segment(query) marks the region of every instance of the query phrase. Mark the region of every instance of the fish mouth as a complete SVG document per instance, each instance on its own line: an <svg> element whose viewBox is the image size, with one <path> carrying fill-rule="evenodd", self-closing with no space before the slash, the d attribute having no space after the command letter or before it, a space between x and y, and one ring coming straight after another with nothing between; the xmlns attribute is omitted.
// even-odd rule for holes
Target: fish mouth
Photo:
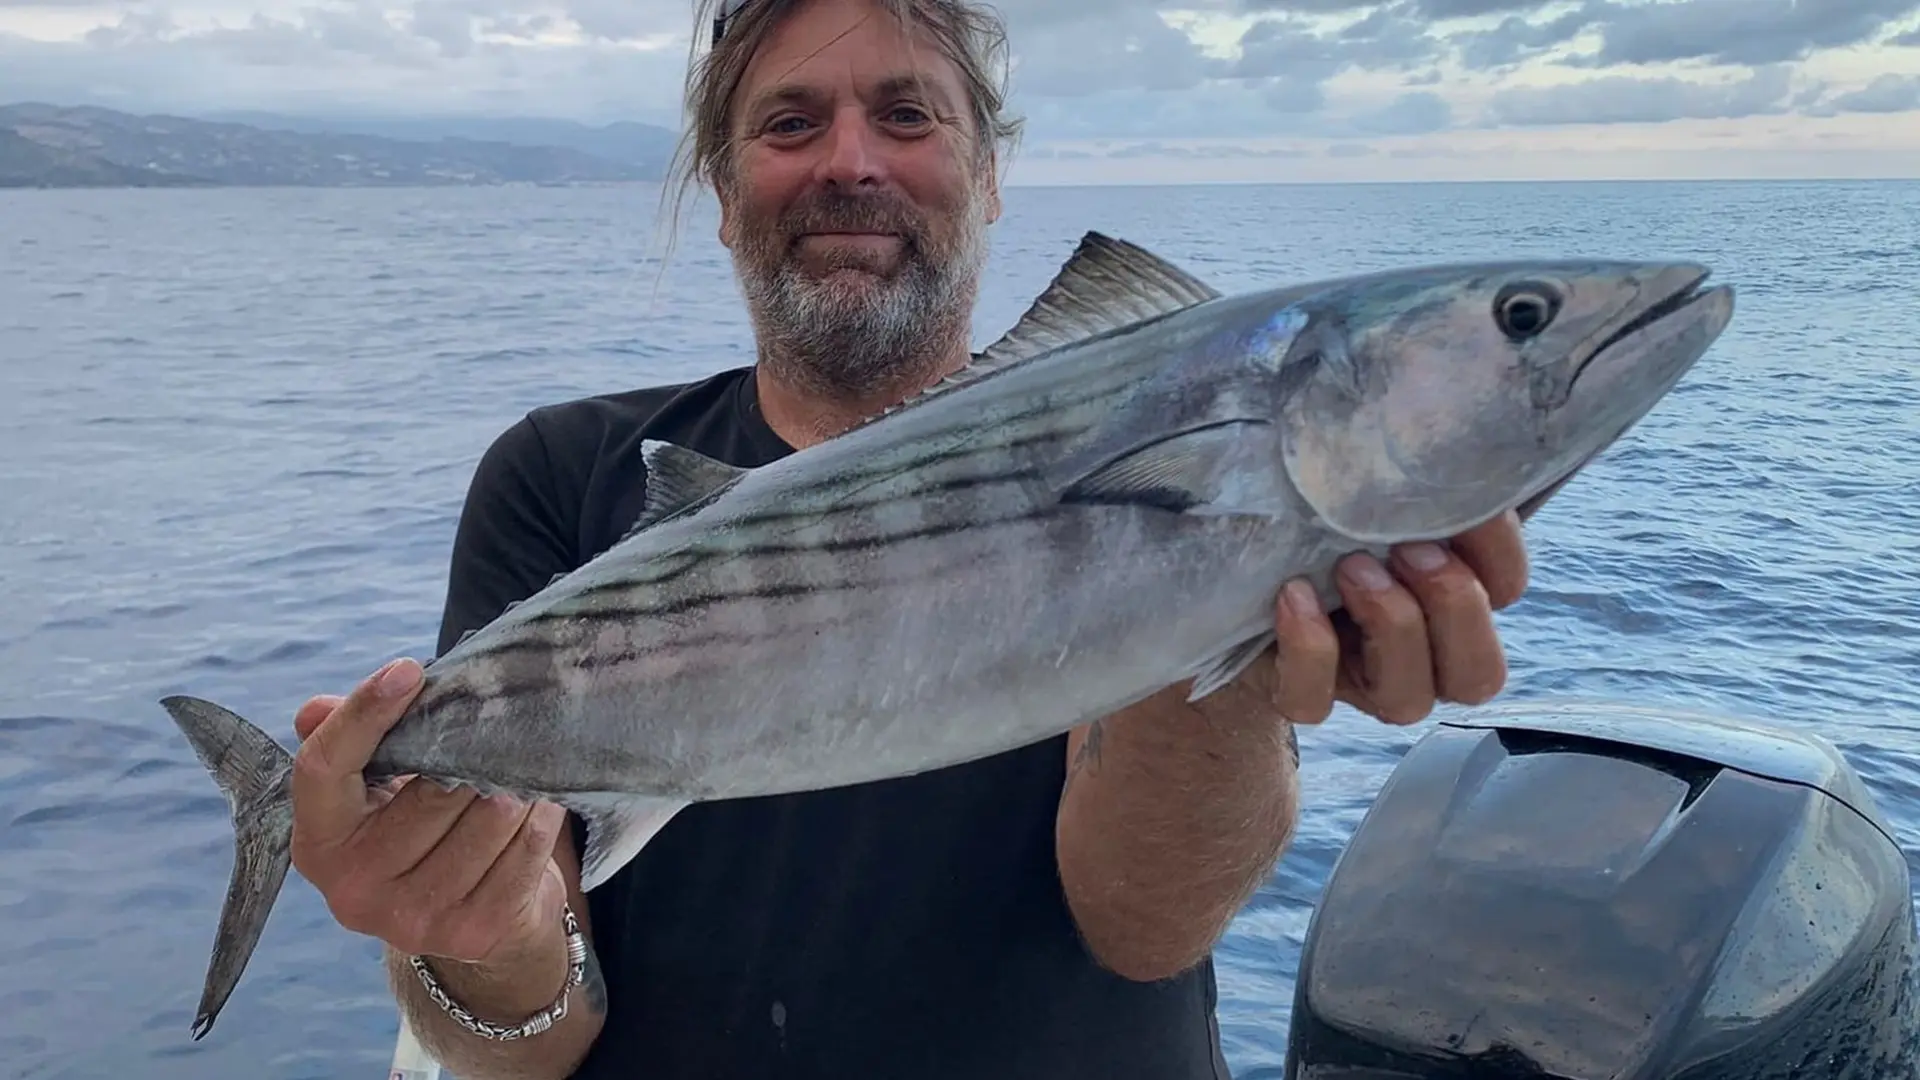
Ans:
<svg viewBox="0 0 1920 1080"><path fill-rule="evenodd" d="M1569 391L1590 364L1630 337L1699 303L1714 299L1726 290L1720 288L1708 289L1703 287L1712 272L1704 266L1686 266L1684 277L1664 296L1618 328L1592 350L1569 381ZM1608 450L1634 425L1630 422L1621 426L1568 470L1517 505L1514 511L1522 522L1527 521L1584 469ZM1690 365L1682 364L1668 378L1675 378ZM1695 359L1701 350L1686 350Z"/></svg>
<svg viewBox="0 0 1920 1080"><path fill-rule="evenodd" d="M1720 290L1703 288L1712 271L1705 267L1689 266L1683 279L1663 297L1620 326L1591 351L1569 380L1569 389L1593 362L1633 335L1716 295Z"/></svg>
<svg viewBox="0 0 1920 1080"><path fill-rule="evenodd" d="M1708 294L1702 287L1712 272L1705 268L1698 268L1674 291L1648 308L1635 318L1621 327L1598 347L1595 352L1603 352L1629 335L1662 319L1678 312L1705 298Z"/></svg>

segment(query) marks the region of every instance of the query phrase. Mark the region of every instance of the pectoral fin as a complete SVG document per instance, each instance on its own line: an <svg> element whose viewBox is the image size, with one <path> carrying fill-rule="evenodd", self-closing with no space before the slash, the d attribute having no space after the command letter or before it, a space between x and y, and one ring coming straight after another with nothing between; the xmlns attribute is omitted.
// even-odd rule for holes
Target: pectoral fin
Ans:
<svg viewBox="0 0 1920 1080"><path fill-rule="evenodd" d="M1233 463L1250 424L1228 423L1213 427L1180 433L1122 453L1070 483L1058 496L1063 503L1137 504L1176 512L1230 512L1228 492L1234 486Z"/></svg>
<svg viewBox="0 0 1920 1080"><path fill-rule="evenodd" d="M1056 465L1052 477L1063 503L1133 503L1184 513L1271 515L1279 511L1282 455L1277 427L1276 370L1291 344L1307 325L1307 315L1292 308L1275 313L1256 334L1223 339L1171 360L1136 387L1088 439Z"/></svg>

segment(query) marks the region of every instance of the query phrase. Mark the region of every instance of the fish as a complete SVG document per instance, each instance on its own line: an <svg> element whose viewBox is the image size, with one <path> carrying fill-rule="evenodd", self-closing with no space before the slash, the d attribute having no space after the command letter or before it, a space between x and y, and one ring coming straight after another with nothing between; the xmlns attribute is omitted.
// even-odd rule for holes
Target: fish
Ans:
<svg viewBox="0 0 1920 1080"><path fill-rule="evenodd" d="M1329 610L1341 607L1332 570L1347 553L1455 536L1511 510L1529 516L1664 400L1731 322L1734 292L1692 261L1528 260L1414 266L1226 294L1144 247L1090 231L1015 325L958 372L837 436L749 470L658 440L644 445L645 503L629 531L603 553L518 602L426 664L423 687L363 770L371 785L402 776L561 804L587 824L582 885L602 885L689 804L859 784L961 764L1053 737L1185 681L1192 701L1225 687L1274 643L1274 604L1288 579L1306 577ZM241 978L289 869L291 755L266 732L218 703L178 694L161 702L231 805L236 854L192 1031L204 1038Z"/></svg>

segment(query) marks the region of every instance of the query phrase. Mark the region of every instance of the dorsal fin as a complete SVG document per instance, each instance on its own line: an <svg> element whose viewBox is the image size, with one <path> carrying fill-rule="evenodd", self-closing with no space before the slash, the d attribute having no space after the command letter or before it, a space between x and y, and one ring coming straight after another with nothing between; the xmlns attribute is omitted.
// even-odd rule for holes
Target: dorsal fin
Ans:
<svg viewBox="0 0 1920 1080"><path fill-rule="evenodd" d="M657 440L643 440L642 456L646 471L646 489L643 510L621 540L626 539L683 512L688 512L719 496L750 471L727 464L693 450Z"/></svg>
<svg viewBox="0 0 1920 1080"><path fill-rule="evenodd" d="M933 396L980 379L1055 348L1184 309L1219 297L1221 293L1177 266L1132 243L1090 230L1020 320L968 365L873 418L884 416Z"/></svg>
<svg viewBox="0 0 1920 1080"><path fill-rule="evenodd" d="M1135 244L1089 230L1048 287L1037 298L1013 328L982 353L981 359L967 371L986 364L996 368L1084 339L1181 310L1218 298L1221 293L1181 268Z"/></svg>

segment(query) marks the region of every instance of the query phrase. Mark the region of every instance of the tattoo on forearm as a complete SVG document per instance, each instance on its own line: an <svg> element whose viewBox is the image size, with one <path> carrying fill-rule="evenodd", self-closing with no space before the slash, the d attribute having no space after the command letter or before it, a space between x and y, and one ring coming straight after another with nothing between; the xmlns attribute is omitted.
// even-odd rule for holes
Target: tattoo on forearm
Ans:
<svg viewBox="0 0 1920 1080"><path fill-rule="evenodd" d="M1083 769L1097 769L1100 761L1103 726L1101 721L1096 720L1091 723L1084 738L1069 767L1066 786L1070 787L1075 777L1079 775Z"/></svg>

